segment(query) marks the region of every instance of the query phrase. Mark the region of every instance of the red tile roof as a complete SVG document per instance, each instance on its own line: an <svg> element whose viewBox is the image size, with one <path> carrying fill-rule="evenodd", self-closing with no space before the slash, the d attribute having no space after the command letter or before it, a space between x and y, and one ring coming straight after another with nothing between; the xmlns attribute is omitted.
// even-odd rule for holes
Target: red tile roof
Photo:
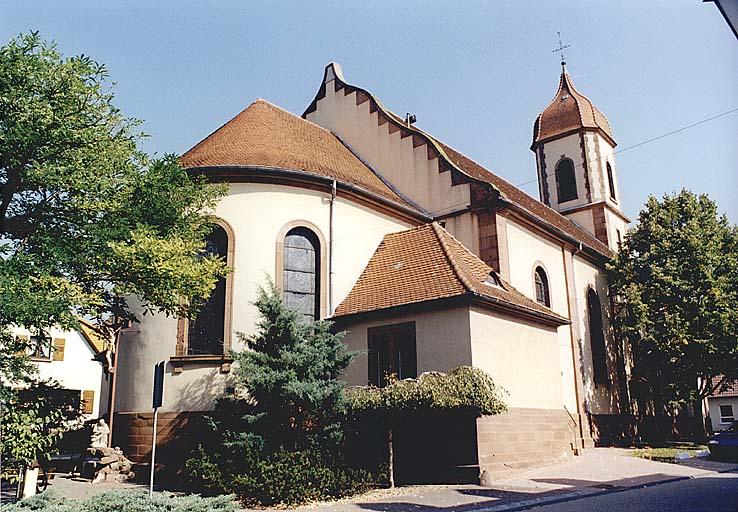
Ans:
<svg viewBox="0 0 738 512"><path fill-rule="evenodd" d="M590 100L575 89L570 76L566 71L562 70L559 87L553 100L539 115L534 123L533 144L582 128L594 128L602 130L609 139L614 143L614 138L608 121L602 112L598 110Z"/></svg>
<svg viewBox="0 0 738 512"><path fill-rule="evenodd" d="M719 388L710 396L713 397L738 397L738 379L734 379L730 380L727 380L725 384ZM723 377L724 376L719 376L711 378L711 386L716 386Z"/></svg>
<svg viewBox="0 0 738 512"><path fill-rule="evenodd" d="M473 177L491 184L501 192L505 199L518 206L535 218L552 226L574 239L581 242L607 257L614 255L607 245L603 243L587 231L543 203L532 197L497 175L491 172L459 152L443 143L437 141L453 163Z"/></svg>
<svg viewBox="0 0 738 512"><path fill-rule="evenodd" d="M563 324L569 322L548 308L529 299L507 283L501 280L497 274L436 222L405 231L386 235L348 295L335 311L334 318L430 301L463 296L482 298L488 303L538 317L554 323Z"/></svg>
<svg viewBox="0 0 738 512"><path fill-rule="evenodd" d="M333 134L328 130L280 108L267 101L259 99L184 154L179 161L184 168L213 167L238 167L275 168L298 171L334 179L354 186L404 206L414 208L383 181Z"/></svg>

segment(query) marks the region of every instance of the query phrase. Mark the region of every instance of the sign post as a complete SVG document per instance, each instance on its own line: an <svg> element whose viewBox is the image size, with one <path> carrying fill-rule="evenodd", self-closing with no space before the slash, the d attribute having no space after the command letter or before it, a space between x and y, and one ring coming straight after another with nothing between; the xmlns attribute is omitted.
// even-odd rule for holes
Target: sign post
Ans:
<svg viewBox="0 0 738 512"><path fill-rule="evenodd" d="M163 395L164 379L165 361L161 361L155 365L154 371L153 390L153 395L152 406L154 411L153 424L152 447L151 456L150 479L150 497L152 497L153 493L155 466L155 460L156 442L157 428L158 410L162 405Z"/></svg>

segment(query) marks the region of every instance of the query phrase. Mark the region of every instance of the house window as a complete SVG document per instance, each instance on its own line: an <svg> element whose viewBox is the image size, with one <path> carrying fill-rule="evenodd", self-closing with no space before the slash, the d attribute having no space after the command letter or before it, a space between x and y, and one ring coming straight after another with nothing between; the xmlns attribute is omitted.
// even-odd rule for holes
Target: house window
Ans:
<svg viewBox="0 0 738 512"><path fill-rule="evenodd" d="M607 162L606 167L609 189L610 196L613 201L616 201L616 195L613 175L611 166L609 162Z"/></svg>
<svg viewBox="0 0 738 512"><path fill-rule="evenodd" d="M558 163L555 171L558 190L558 195L559 203L570 201L578 198L577 190L577 186L574 166L572 160L565 158Z"/></svg>
<svg viewBox="0 0 738 512"><path fill-rule="evenodd" d="M534 276L534 280L536 301L550 308L550 296L548 278L543 268L539 266L535 269Z"/></svg>
<svg viewBox="0 0 738 512"><path fill-rule="evenodd" d="M620 230L618 229L616 229L616 233L617 239L618 249L620 249L622 245L622 235Z"/></svg>
<svg viewBox="0 0 738 512"><path fill-rule="evenodd" d="M311 230L305 227L297 227L292 229L286 234L284 242L283 271L283 299L287 306L298 311L306 321L314 321L320 319L320 243L316 234Z"/></svg>
<svg viewBox="0 0 738 512"><path fill-rule="evenodd" d="M728 404L729 405L720 405L720 423L732 423L735 419L733 411L732 405Z"/></svg>
<svg viewBox="0 0 738 512"><path fill-rule="evenodd" d="M187 355L218 355L224 352L226 300L226 277L220 277L211 295L202 307L195 318L189 320L187 335ZM224 228L219 225L214 225L210 234L206 239L205 254L218 256L226 261L228 253L228 236Z"/></svg>
<svg viewBox="0 0 738 512"><path fill-rule="evenodd" d="M395 375L398 379L413 378L417 377L417 364L415 326L414 322L404 323L372 328L368 328L368 380L370 385L381 387L386 386L388 376Z"/></svg>
<svg viewBox="0 0 738 512"><path fill-rule="evenodd" d="M591 349L594 378L595 384L602 384L607 385L609 382L605 341L600 300L596 292L590 288L587 294L587 302L589 322L589 330Z"/></svg>
<svg viewBox="0 0 738 512"><path fill-rule="evenodd" d="M29 347L30 351L30 358L39 360L50 361L51 357L52 348L50 340L46 337L42 335L35 335L30 337Z"/></svg>

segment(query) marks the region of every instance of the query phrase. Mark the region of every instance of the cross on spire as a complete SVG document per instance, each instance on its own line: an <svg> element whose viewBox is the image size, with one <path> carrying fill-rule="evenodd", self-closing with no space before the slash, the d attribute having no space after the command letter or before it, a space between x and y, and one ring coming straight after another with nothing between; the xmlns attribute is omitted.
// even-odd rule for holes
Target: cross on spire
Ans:
<svg viewBox="0 0 738 512"><path fill-rule="evenodd" d="M565 68L566 64L564 53L564 50L572 46L569 44L564 45L561 36L560 31L557 31L558 40L559 46L551 52L555 53L559 51L560 55L562 68Z"/></svg>

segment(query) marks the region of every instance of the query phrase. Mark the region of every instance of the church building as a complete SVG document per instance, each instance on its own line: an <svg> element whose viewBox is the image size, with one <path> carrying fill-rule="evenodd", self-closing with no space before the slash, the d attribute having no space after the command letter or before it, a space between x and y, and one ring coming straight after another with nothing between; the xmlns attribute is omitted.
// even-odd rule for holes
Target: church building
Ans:
<svg viewBox="0 0 738 512"><path fill-rule="evenodd" d="M155 362L167 361L164 401L159 417L163 457L176 451L178 439L195 429L199 418L231 387L231 351L244 349L236 333L253 334L258 315L252 301L270 276L287 302L308 320L330 318L346 333L345 342L358 353L343 376L350 385L383 385L386 373L394 372L401 378L468 365L484 369L506 392L507 413L478 419L470 433L479 472L493 478L509 470L555 461L595 445L611 442L630 422L627 388L628 355L612 335L606 266L625 234L629 220L622 212L614 150L616 144L608 119L575 88L564 66L553 101L535 119L531 149L535 155L540 196L537 200L417 126L410 116L403 118L386 109L370 91L346 82L338 63L328 64L316 95L301 116L259 99L181 156L181 164L193 174L229 184L229 192L214 210L218 222L208 240L208 251L222 256L234 271L220 281L200 315L192 320L140 315L141 323L123 333L119 343L113 441L133 460L146 460L150 453L152 373Z"/></svg>

